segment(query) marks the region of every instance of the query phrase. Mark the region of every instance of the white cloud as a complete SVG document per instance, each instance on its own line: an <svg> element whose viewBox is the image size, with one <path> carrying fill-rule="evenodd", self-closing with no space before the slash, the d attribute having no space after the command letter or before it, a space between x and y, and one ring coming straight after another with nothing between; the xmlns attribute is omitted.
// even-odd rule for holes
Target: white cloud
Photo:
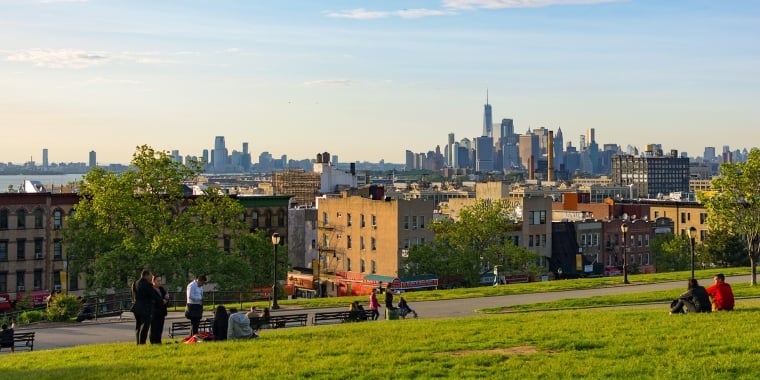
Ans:
<svg viewBox="0 0 760 380"><path fill-rule="evenodd" d="M304 82L303 85L309 87L333 87L342 86L347 87L353 85L355 82L351 80L337 79L329 79L325 80L319 80Z"/></svg>
<svg viewBox="0 0 760 380"><path fill-rule="evenodd" d="M451 15L455 14L454 12L447 10L442 10L426 9L422 8L418 9L406 9L394 11L372 11L361 8L357 9L340 11L326 12L327 17L364 20L371 19L377 19L393 17L398 17L408 19L436 16Z"/></svg>
<svg viewBox="0 0 760 380"><path fill-rule="evenodd" d="M101 77L97 77L91 79L86 82L88 84L105 84L109 85L113 84L122 85L138 85L144 83L139 81L126 79L117 79Z"/></svg>
<svg viewBox="0 0 760 380"><path fill-rule="evenodd" d="M31 63L38 67L59 68L77 68L75 69L85 68L103 63L109 61L110 57L106 54L102 52L90 52L82 50L66 49L53 50L49 49L31 49L26 51L20 52L11 55L6 59L9 61Z"/></svg>
<svg viewBox="0 0 760 380"><path fill-rule="evenodd" d="M556 5L583 5L605 3L619 2L625 0L444 0L442 4L445 8L454 9L494 9L517 8L531 8L546 7Z"/></svg>

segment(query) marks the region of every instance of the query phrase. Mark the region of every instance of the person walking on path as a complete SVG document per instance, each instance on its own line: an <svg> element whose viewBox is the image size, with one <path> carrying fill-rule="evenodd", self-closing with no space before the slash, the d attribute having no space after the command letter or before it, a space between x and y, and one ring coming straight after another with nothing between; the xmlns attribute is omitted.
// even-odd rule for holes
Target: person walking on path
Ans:
<svg viewBox="0 0 760 380"><path fill-rule="evenodd" d="M714 285L710 286L706 290L711 299L713 312L722 310L729 311L734 309L734 297L731 286L725 282L725 276L721 273L719 273L714 276Z"/></svg>
<svg viewBox="0 0 760 380"><path fill-rule="evenodd" d="M138 345L145 344L148 336L151 325L151 321L154 310L155 303L161 300L156 292L151 282L152 278L152 274L150 270L146 269L141 272L141 278L132 284L132 294L133 304L132 311L135 317L136 324L135 329L136 342Z"/></svg>
<svg viewBox="0 0 760 380"><path fill-rule="evenodd" d="M186 290L186 301L187 305L185 314L186 318L190 320L191 326L190 336L193 336L198 333L199 329L200 321L202 319L203 311L202 301L203 295L203 291L202 286L206 284L208 278L204 275L200 275L188 284Z"/></svg>
<svg viewBox="0 0 760 380"><path fill-rule="evenodd" d="M165 319L168 314L167 306L169 302L170 297L167 291L162 285L162 280L160 276L153 275L152 282L154 290L160 298L155 300L154 311L151 321L149 340L151 344L161 344Z"/></svg>
<svg viewBox="0 0 760 380"><path fill-rule="evenodd" d="M379 303L376 295L374 290L372 290L370 294L369 301L369 308L372 312L372 317L371 315L372 320L377 320L379 317Z"/></svg>
<svg viewBox="0 0 760 380"><path fill-rule="evenodd" d="M389 283L385 291L385 305L388 310L394 310L395 308L393 305L393 298L394 298L392 289L391 288Z"/></svg>

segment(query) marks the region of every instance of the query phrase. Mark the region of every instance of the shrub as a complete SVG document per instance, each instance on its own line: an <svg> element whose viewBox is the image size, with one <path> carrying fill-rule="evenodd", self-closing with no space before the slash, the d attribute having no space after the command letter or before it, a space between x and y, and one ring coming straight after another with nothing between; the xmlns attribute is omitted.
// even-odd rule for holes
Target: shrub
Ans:
<svg viewBox="0 0 760 380"><path fill-rule="evenodd" d="M15 310L17 311L21 311L34 309L34 305L30 293L28 293L16 301L15 306Z"/></svg>
<svg viewBox="0 0 760 380"><path fill-rule="evenodd" d="M82 304L78 297L69 295L57 295L48 303L47 312L47 320L60 322L61 321L66 321L78 315L82 308Z"/></svg>
<svg viewBox="0 0 760 380"><path fill-rule="evenodd" d="M18 316L18 322L23 324L27 324L43 320L44 316L44 312L39 310L29 310L31 311L26 311L22 313Z"/></svg>

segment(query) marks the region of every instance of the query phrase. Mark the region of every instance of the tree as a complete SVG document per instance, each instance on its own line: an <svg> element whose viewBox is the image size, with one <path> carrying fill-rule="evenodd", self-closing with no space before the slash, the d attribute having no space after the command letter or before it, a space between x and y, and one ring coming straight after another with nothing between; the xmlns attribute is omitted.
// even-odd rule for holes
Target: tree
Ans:
<svg viewBox="0 0 760 380"><path fill-rule="evenodd" d="M660 234L656 235L651 244L653 253L656 258L655 263L657 272L676 271L686 270L690 269L691 260L690 253L690 241L688 236L676 234L669 233L665 234Z"/></svg>
<svg viewBox="0 0 760 380"><path fill-rule="evenodd" d="M473 286L479 283L481 274L496 265L500 265L503 273L529 271L538 259L538 255L528 251L524 248L515 246L509 236L509 232L515 224L514 212L505 202L480 200L472 205L462 209L457 222L446 218L428 225L435 233L435 242L412 247L409 252L409 256L405 261L407 268L405 274L409 275L434 273L441 279L461 277L465 284Z"/></svg>
<svg viewBox="0 0 760 380"><path fill-rule="evenodd" d="M732 162L720 164L720 174L711 181L712 191L708 193L697 193L698 200L704 204L709 216L707 222L711 230L727 229L733 234L742 238L750 261L751 271L751 286L755 286L757 282L757 273L756 266L760 254L757 243L760 238L760 150L753 148L748 154L746 162Z"/></svg>
<svg viewBox="0 0 760 380"><path fill-rule="evenodd" d="M705 240L698 251L699 253L700 262L705 263L713 263L721 267L738 266L745 266L749 264L749 259L741 238L736 236L725 228L719 229L711 229Z"/></svg>
<svg viewBox="0 0 760 380"><path fill-rule="evenodd" d="M191 274L214 274L221 268L228 271L230 267L245 268L233 244L236 238L246 232L241 217L245 209L235 200L223 195L217 189L209 188L200 196L189 196L183 183L196 177L200 171L200 165L194 162L184 165L173 160L167 152L156 151L147 146L139 146L134 154L130 169L119 174L94 167L84 178L80 186L80 199L64 232L65 251L71 274L85 273L90 288L124 288L146 267L164 276L168 282L177 281L183 285ZM222 289L228 285L220 282Z"/></svg>

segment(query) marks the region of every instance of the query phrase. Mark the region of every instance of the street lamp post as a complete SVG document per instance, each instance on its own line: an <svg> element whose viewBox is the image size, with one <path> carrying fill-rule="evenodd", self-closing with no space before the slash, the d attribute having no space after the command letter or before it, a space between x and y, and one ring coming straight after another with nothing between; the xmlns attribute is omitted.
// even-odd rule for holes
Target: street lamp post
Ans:
<svg viewBox="0 0 760 380"><path fill-rule="evenodd" d="M623 257L623 274L624 278L623 283L625 284L629 284L628 278L627 263L627 254L626 250L627 234L629 226L625 221L621 225L621 230L623 234L623 245L622 249Z"/></svg>
<svg viewBox="0 0 760 380"><path fill-rule="evenodd" d="M695 277L695 241L697 230L694 226L693 226L689 228L690 245L691 253L691 279L693 280Z"/></svg>
<svg viewBox="0 0 760 380"><path fill-rule="evenodd" d="M272 311L273 310L279 309L278 300L278 294L277 290L278 290L276 274L277 254L277 248L280 242L280 234L276 232L272 234L271 238L273 246L274 257L273 266L273 299L271 307Z"/></svg>

